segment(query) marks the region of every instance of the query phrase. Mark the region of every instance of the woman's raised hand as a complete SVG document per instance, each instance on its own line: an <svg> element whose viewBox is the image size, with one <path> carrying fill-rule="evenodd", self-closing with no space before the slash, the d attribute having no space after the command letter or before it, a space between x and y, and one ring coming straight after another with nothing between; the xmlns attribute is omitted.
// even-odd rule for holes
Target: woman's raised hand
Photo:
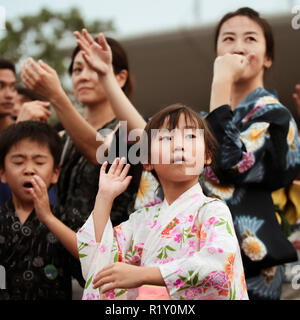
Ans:
<svg viewBox="0 0 300 320"><path fill-rule="evenodd" d="M107 74L110 71L112 71L112 54L111 49L102 33L98 34L98 42L96 42L86 29L82 29L82 33L75 31L74 34L77 40L77 43L82 51L84 59L85 59L89 66L102 76Z"/></svg>
<svg viewBox="0 0 300 320"><path fill-rule="evenodd" d="M62 89L60 81L58 76L55 70L53 69L47 64L41 60L37 62L32 58L28 58L24 63L22 67L21 76L22 81L27 87L46 99L51 102L57 95Z"/></svg>
<svg viewBox="0 0 300 320"><path fill-rule="evenodd" d="M243 74L252 56L253 55L245 56L237 54L225 54L225 55L217 57L214 64L214 76L215 80L216 78L221 80L225 79L234 82L238 80Z"/></svg>
<svg viewBox="0 0 300 320"><path fill-rule="evenodd" d="M110 199L114 199L126 190L133 176L127 176L128 172L129 172L130 164L125 164L126 158L119 159L121 158L116 158L110 168L107 174L106 169L108 164L107 160L101 167L99 181L99 188L98 195L105 198Z"/></svg>

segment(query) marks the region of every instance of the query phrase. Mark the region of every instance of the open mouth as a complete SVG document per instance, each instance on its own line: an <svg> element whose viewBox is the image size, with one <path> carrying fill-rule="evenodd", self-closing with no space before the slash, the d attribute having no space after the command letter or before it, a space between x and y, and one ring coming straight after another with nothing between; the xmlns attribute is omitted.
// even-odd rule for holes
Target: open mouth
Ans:
<svg viewBox="0 0 300 320"><path fill-rule="evenodd" d="M33 188L33 187L32 183L28 182L25 182L23 185L23 187L28 188Z"/></svg>

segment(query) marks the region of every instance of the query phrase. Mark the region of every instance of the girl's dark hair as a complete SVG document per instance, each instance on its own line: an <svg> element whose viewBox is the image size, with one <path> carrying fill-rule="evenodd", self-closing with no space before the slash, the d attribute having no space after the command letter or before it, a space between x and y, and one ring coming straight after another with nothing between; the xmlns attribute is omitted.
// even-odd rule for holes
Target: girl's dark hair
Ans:
<svg viewBox="0 0 300 320"><path fill-rule="evenodd" d="M263 30L266 42L266 56L272 60L273 62L275 58L275 43L272 28L267 20L260 17L260 14L256 11L248 7L244 7L232 12L227 13L222 19L221 19L216 28L215 35L215 50L217 50L217 44L221 28L224 23L230 19L237 16L244 16L249 18L257 23L262 29Z"/></svg>
<svg viewBox="0 0 300 320"><path fill-rule="evenodd" d="M106 40L110 47L112 51L112 63L115 75L121 72L122 70L126 70L128 72L128 76L126 82L123 87L122 90L123 90L125 94L129 99L132 98L134 87L132 76L130 72L128 58L125 50L121 44L116 40L112 38L106 36ZM75 58L79 51L81 50L79 46L77 45L73 51L72 53L70 67L69 65L68 72L71 76L73 71L73 66ZM98 42L97 38L94 38L95 41Z"/></svg>
<svg viewBox="0 0 300 320"><path fill-rule="evenodd" d="M62 144L61 139L56 131L48 124L36 121L25 121L17 123L11 125L1 132L0 137L0 167L4 170L5 157L12 147L24 139L28 139L34 142L36 142L42 145L47 145L54 160L54 168L58 168L60 160L62 151Z"/></svg>
<svg viewBox="0 0 300 320"><path fill-rule="evenodd" d="M144 133L147 138L147 150L151 151L151 142L152 138L151 131L153 129L160 129L163 125L167 119L167 129L171 131L177 127L181 114L183 114L187 123L189 122L193 124L197 129L204 129L204 134L205 152L206 158L211 158L212 162L210 166L214 169L216 161L216 152L218 144L212 133L209 128L205 120L196 112L189 107L182 104L173 104L163 109L157 113L150 119L145 128ZM151 152L148 152L148 159L143 159L151 163ZM155 177L157 178L156 172L152 172Z"/></svg>

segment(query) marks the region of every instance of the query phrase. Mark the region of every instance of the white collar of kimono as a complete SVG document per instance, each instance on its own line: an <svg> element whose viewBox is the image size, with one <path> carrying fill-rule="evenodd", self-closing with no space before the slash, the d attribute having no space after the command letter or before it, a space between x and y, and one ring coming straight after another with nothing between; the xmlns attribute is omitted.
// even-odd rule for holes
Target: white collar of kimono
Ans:
<svg viewBox="0 0 300 320"><path fill-rule="evenodd" d="M194 195L195 194L199 194L199 193L203 194L202 188L201 187L199 183L196 183L196 184L182 194L181 194L170 206L166 198L164 198L161 209L165 209L171 206L173 206L173 204L178 202L186 198L188 198Z"/></svg>
<svg viewBox="0 0 300 320"><path fill-rule="evenodd" d="M160 205L156 206L156 209L160 208L160 212L155 225L148 234L144 244L144 252L153 252L159 248L160 242L160 237L157 236L157 232L164 230L171 221L176 217L180 215L193 215L195 220L199 209L205 202L206 198L199 183L197 183L192 187L182 194L170 205L168 203L166 199ZM148 257L151 260L148 254L144 254L142 258L142 263L147 263Z"/></svg>

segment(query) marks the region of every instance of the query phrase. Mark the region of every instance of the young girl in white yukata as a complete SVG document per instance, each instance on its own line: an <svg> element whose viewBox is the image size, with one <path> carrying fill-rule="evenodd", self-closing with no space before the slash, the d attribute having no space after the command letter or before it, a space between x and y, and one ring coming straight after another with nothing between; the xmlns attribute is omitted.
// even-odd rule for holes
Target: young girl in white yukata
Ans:
<svg viewBox="0 0 300 320"><path fill-rule="evenodd" d="M66 226L50 212L47 188L39 177L32 177L32 193L38 218L49 228L73 255L80 258L83 275L86 281L83 299L149 299L153 300L168 299L194 300L209 299L248 299L247 291L239 245L235 233L230 211L223 201L204 196L198 180L205 164L213 165L214 140L203 119L195 112L189 108L181 105L174 105L164 109L152 117L146 127L141 146L147 146L150 151L148 160L143 159L145 169L153 172L157 177L162 187L165 197L162 203L141 209L131 214L129 220L113 228L109 216L114 198L125 191L131 179L127 174L130 165L125 163L125 159L117 158L106 174L108 163L104 163L101 168L98 193L93 212L77 234Z"/></svg>
<svg viewBox="0 0 300 320"><path fill-rule="evenodd" d="M77 234L78 245L83 274L87 282L82 299L236 299L248 299L241 256L229 209L222 201L204 196L199 181L199 176L205 164L211 164L213 157L212 152L214 141L204 121L197 113L182 105L173 105L164 109L152 117L145 129L144 141L150 151L149 161L145 161L144 168L155 173L162 187L165 197L162 203L139 210L131 214L129 220L113 228L109 217L112 203L115 197L126 190L131 178L127 174L130 165L125 165L125 159L116 159L106 174L107 162L101 168L98 194L93 212L85 224Z"/></svg>

